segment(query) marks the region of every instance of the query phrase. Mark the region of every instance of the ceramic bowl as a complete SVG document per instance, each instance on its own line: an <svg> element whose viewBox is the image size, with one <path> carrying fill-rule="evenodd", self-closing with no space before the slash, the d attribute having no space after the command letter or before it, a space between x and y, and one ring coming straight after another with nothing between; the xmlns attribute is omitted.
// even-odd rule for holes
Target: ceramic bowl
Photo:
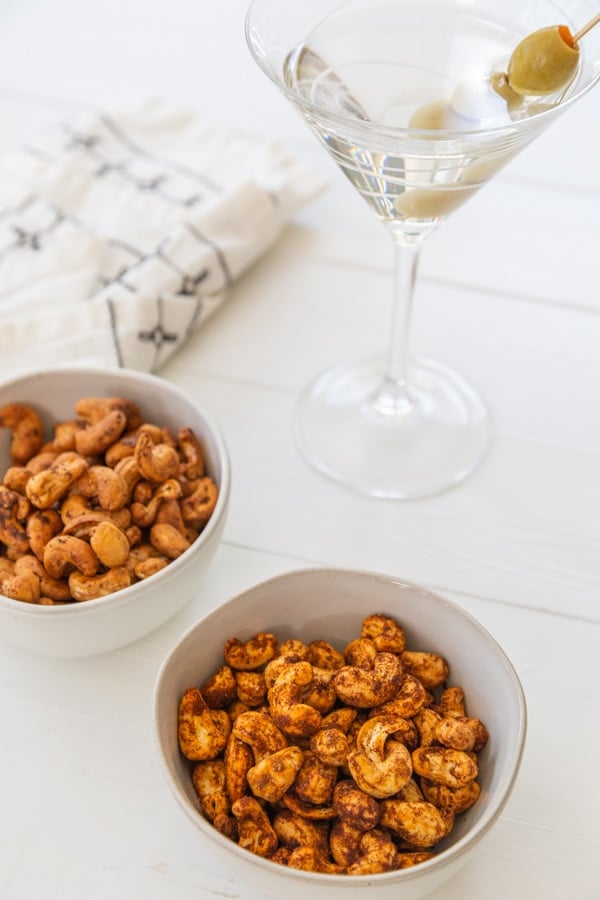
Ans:
<svg viewBox="0 0 600 900"><path fill-rule="evenodd" d="M425 896L447 880L478 851L481 842L499 818L515 784L525 740L526 706L522 688L511 662L490 634L466 612L445 598L401 579L367 572L326 569L305 569L273 578L234 597L202 619L183 636L164 661L156 680L154 708L155 734L161 766L172 794L197 831L198 852L193 862L218 863L235 877L238 883L270 897L302 900L313 895L331 900L378 897L382 900L411 900ZM223 663L224 641L233 636L245 641L261 630L274 632L281 641L292 636L307 642L324 638L340 650L359 633L364 616L378 612L392 616L405 628L408 647L442 654L450 663L450 683L463 687L467 700L467 712L484 720L491 737L481 753L479 779L481 794L476 804L456 818L455 825L434 859L403 870L367 876L328 875L292 869L254 855L220 834L201 814L191 777L191 765L179 751L177 733L178 701L187 688L199 685Z"/></svg>
<svg viewBox="0 0 600 900"><path fill-rule="evenodd" d="M31 405L38 411L46 428L48 441L52 436L52 424L74 418L74 402L86 396L124 397L136 403L146 421L171 428L176 434L181 426L191 426L203 445L208 471L220 488L216 507L206 527L186 551L161 571L142 581L103 597L66 605L48 606L22 602L0 595L0 637L33 652L59 657L79 657L110 650L129 643L152 631L180 610L201 590L203 575L211 561L221 538L229 502L230 468L228 453L222 436L215 422L183 391L161 378L131 370L108 370L93 368L58 368L28 374L0 385L0 408L10 403L19 402ZM3 474L11 464L9 453L11 432L3 427L0 431L0 470Z"/></svg>

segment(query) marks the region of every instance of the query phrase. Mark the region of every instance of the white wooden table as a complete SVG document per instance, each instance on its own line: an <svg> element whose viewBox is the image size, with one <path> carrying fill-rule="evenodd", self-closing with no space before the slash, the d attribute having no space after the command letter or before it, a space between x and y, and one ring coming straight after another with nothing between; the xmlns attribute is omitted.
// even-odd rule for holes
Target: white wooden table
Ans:
<svg viewBox="0 0 600 900"><path fill-rule="evenodd" d="M233 494L224 540L206 581L183 613L143 641L97 658L63 661L41 658L4 644L0 647L0 899L5 900L206 900L213 898L264 900L216 866L170 795L159 770L152 740L151 699L156 670L179 635L211 606L273 574L318 563L393 573L440 591L473 613L505 647L522 680L529 704L529 734L520 779L501 820L475 860L434 898L448 900L598 900L600 896L600 705L598 701L600 634L600 296L597 273L600 244L600 89L591 94L508 167L428 242L417 297L414 350L455 366L480 387L494 414L493 449L484 464L465 484L437 498L412 503L361 499L309 470L293 446L290 424L293 402L308 378L328 363L381 349L385 337L392 252L380 225L351 191L300 120L257 69L244 44L245 1L171 0L101 0L5 0L0 6L0 150L9 149L73 108L159 95L173 98L251 133L275 135L326 173L331 188L295 219L276 246L235 287L225 305L161 374L194 394L221 424L233 460Z"/></svg>

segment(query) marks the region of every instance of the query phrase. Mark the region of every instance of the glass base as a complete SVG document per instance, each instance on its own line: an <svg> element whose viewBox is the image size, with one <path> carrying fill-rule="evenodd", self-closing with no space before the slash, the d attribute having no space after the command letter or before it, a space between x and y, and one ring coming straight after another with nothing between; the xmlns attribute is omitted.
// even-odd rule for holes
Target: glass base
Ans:
<svg viewBox="0 0 600 900"><path fill-rule="evenodd" d="M456 373L434 362L420 361L409 368L409 389L401 389L393 382L384 382L384 360L371 360L356 364L337 366L319 375L300 396L295 414L295 437L300 450L307 460L322 473L363 494L384 498L411 499L437 494L459 483L476 468L485 455L489 442L489 419L486 407L476 391Z"/></svg>

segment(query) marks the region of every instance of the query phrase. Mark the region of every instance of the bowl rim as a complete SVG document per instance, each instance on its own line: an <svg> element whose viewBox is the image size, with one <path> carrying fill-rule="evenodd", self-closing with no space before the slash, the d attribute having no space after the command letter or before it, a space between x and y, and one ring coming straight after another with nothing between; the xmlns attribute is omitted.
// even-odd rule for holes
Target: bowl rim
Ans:
<svg viewBox="0 0 600 900"><path fill-rule="evenodd" d="M30 370L0 383L0 390L4 392L30 381L65 374L117 379L122 378L124 383L132 381L151 390L162 389L181 400L198 412L214 442L222 469L216 506L208 522L198 537L185 552L160 571L151 576L151 586L160 588L161 583L165 585L183 569L190 565L198 552L212 540L213 535L218 529L227 509L231 487L231 463L229 453L220 427L214 418L199 405L186 390L157 375L125 367L110 369L94 366L67 365ZM0 593L0 614L4 611L21 619L35 619L41 616L62 619L99 614L108 606L116 608L127 604L148 588L149 583L142 581L107 595L82 602L53 606L19 602Z"/></svg>
<svg viewBox="0 0 600 900"><path fill-rule="evenodd" d="M153 689L153 739L161 770L172 793L189 820L220 847L234 854L244 864L253 865L266 873L283 874L316 886L346 886L351 889L393 882L406 882L418 879L427 872L440 870L465 856L472 846L486 835L502 814L516 783L524 753L528 719L525 692L515 668L507 654L495 638L473 615L445 596L420 584L389 574L363 569L315 565L289 571L273 576L255 584L232 596L200 617L179 636L159 667ZM516 739L512 748L513 761L507 767L507 776L502 793L490 806L488 812L455 843L436 854L433 858L413 867L370 875L338 875L291 869L251 853L218 832L189 802L172 776L163 749L159 722L162 688L165 675L181 649L207 621L218 616L226 608L243 601L248 595L272 586L310 577L322 578L355 577L367 580L371 579L424 593L447 608L478 632L503 665L513 686L518 718Z"/></svg>

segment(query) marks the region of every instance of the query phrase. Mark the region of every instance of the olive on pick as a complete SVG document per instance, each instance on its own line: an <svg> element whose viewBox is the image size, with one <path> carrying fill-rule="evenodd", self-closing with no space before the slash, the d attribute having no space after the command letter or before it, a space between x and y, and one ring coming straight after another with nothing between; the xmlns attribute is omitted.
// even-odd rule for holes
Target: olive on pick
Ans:
<svg viewBox="0 0 600 900"><path fill-rule="evenodd" d="M521 95L543 95L552 94L567 84L572 78L577 68L579 60L579 48L573 41L572 35L567 26L561 25L544 28L534 32L523 39L517 46L511 55L507 72L508 84L512 90Z"/></svg>
<svg viewBox="0 0 600 900"><path fill-rule="evenodd" d="M574 35L566 25L551 26L537 30L528 35L517 45L510 58L506 75L508 87L518 95L542 96L554 93L567 85L575 74L579 61L579 39L600 21L600 13Z"/></svg>

